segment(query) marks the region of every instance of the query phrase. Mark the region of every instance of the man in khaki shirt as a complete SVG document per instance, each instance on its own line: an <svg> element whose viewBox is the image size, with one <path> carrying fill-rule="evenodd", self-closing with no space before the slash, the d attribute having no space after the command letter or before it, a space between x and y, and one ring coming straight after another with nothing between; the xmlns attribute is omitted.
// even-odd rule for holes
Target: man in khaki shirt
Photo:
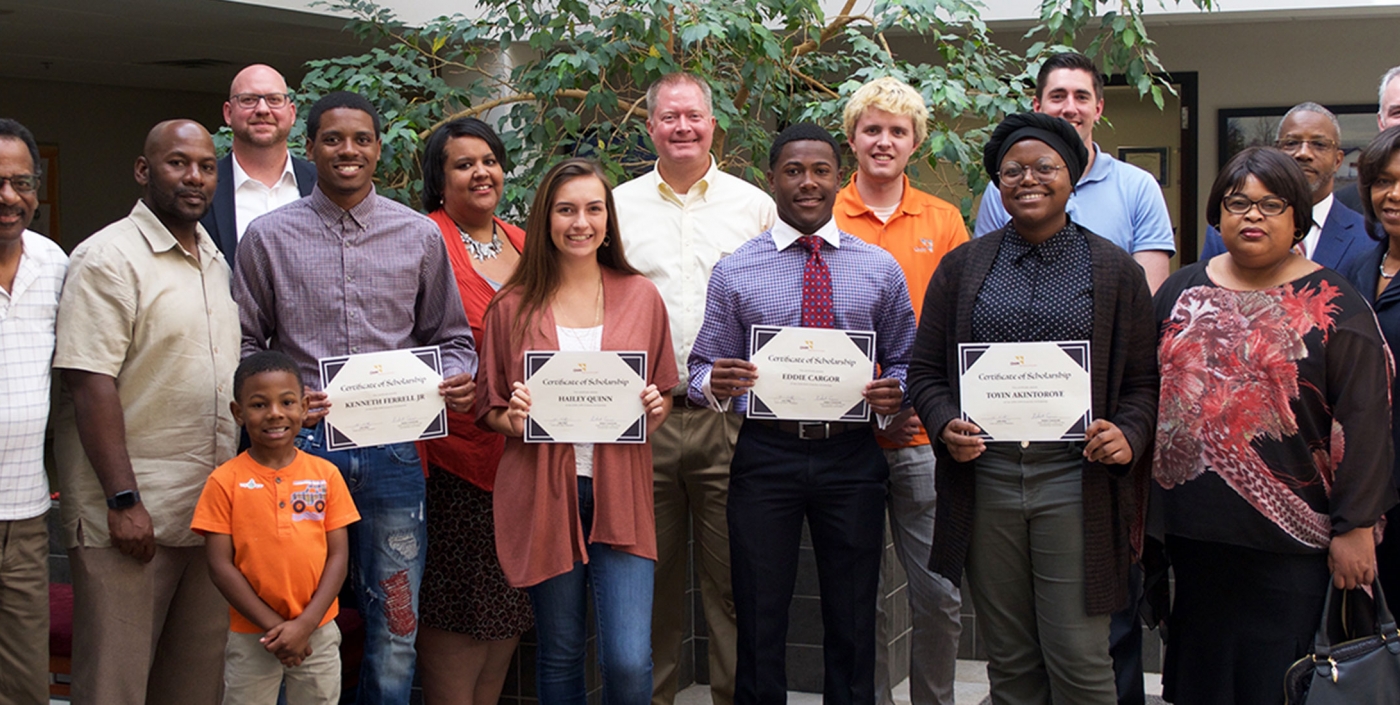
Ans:
<svg viewBox="0 0 1400 705"><path fill-rule="evenodd" d="M761 190L718 169L710 152L715 128L709 85L688 73L667 74L648 89L648 131L658 156L656 168L614 190L619 229L630 262L656 285L667 306L680 379L688 379L686 362L703 320L710 270L720 258L773 226L777 216L773 200ZM708 671L714 705L732 704L736 653L736 625L730 577L728 532L726 514L730 460L741 419L732 414L717 414L688 402L684 389L677 389L671 420L652 435L657 551L652 620L654 675L653 705L672 705L677 688L685 611L680 609L690 570L688 559L692 521L704 617L708 626Z"/></svg>
<svg viewBox="0 0 1400 705"><path fill-rule="evenodd" d="M150 131L134 174L144 193L129 216L92 235L74 250L59 308L55 362L66 388L56 423L56 457L61 488L61 509L74 583L73 697L76 703L215 705L221 693L224 639L228 626L226 604L209 578L201 537L189 530L194 508L209 472L235 454L236 428L230 412L232 375L238 361L240 332L237 310L230 295L230 268L199 222L215 191L215 152L208 132L194 121L161 122Z"/></svg>

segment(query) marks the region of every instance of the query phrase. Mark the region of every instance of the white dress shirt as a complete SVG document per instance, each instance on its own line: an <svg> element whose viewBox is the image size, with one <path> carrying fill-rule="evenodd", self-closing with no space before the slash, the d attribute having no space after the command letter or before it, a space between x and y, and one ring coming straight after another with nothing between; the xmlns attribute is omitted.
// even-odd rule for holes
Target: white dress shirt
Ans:
<svg viewBox="0 0 1400 705"><path fill-rule="evenodd" d="M767 194L751 184L719 170L712 157L711 169L685 193L679 194L662 180L656 168L614 189L620 233L628 261L656 285L667 308L680 380L688 379L686 361L702 323L710 271L716 263L746 241L768 230L777 221L775 204Z"/></svg>
<svg viewBox="0 0 1400 705"><path fill-rule="evenodd" d="M1308 259L1312 259L1319 241L1323 223L1325 223L1334 202L1334 195L1329 193L1323 200L1313 205L1312 211L1313 225L1303 241L1305 255Z"/></svg>
<svg viewBox="0 0 1400 705"><path fill-rule="evenodd" d="M23 250L10 292L0 288L0 399L4 400L0 405L0 521L24 520L43 515L51 507L44 463L44 436L49 417L51 366L55 344L55 326L59 301L69 260L57 244L45 236L26 230L21 234Z"/></svg>
<svg viewBox="0 0 1400 705"><path fill-rule="evenodd" d="M282 174L274 186L270 188L247 174L241 166L236 154L232 158L236 228L237 239L241 240L248 224L254 219L270 211L299 199L301 195L296 180L291 157L287 156Z"/></svg>

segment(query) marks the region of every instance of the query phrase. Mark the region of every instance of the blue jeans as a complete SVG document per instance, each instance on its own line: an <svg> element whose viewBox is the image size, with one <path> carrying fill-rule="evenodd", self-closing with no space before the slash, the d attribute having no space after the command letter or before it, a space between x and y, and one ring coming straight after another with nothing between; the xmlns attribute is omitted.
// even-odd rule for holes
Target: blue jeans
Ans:
<svg viewBox="0 0 1400 705"><path fill-rule="evenodd" d="M348 527L350 555L349 579L355 604L365 622L366 638L356 702L362 705L400 705L409 702L416 655L414 646L417 632L418 594L426 556L425 483L418 455L412 442L339 451L325 450L324 426L300 431L297 447L337 465L343 476L362 519Z"/></svg>
<svg viewBox="0 0 1400 705"><path fill-rule="evenodd" d="M585 675L587 598L591 590L597 629L599 669L602 677L604 705L648 705L652 694L651 627L654 561L613 549L605 544L589 543L587 564L577 562L571 571L527 588L535 614L538 642L536 664L537 692L541 705L582 705L588 701ZM581 519L586 539L590 533L594 508L591 478L579 477L578 486Z"/></svg>

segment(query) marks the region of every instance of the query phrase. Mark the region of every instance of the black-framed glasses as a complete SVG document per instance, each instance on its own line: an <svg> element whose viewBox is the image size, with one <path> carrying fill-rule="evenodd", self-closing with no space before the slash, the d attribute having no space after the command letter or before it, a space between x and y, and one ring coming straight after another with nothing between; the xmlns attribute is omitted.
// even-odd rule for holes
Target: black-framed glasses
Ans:
<svg viewBox="0 0 1400 705"><path fill-rule="evenodd" d="M17 193L24 194L34 193L39 187L41 182L41 176L34 174L22 174L6 177L0 175L0 188L7 182Z"/></svg>
<svg viewBox="0 0 1400 705"><path fill-rule="evenodd" d="M1308 146L1313 153L1325 153L1337 148L1337 144L1331 141L1314 139L1312 140L1304 140L1288 138L1286 139L1281 139L1276 142L1276 147L1285 152L1290 153L1298 152L1304 145Z"/></svg>
<svg viewBox="0 0 1400 705"><path fill-rule="evenodd" d="M1042 160L1029 167L1024 166L1014 161L1004 163L998 173L997 177L1000 184L1007 187L1012 187L1020 183L1028 170L1033 174L1037 181L1044 184L1054 181L1059 171L1067 167L1060 165L1056 165L1047 160Z"/></svg>
<svg viewBox="0 0 1400 705"><path fill-rule="evenodd" d="M1257 206L1262 216L1271 217L1282 215L1290 206L1288 200L1275 196L1267 196L1256 201L1241 194L1232 194L1225 197L1220 204L1227 212L1237 215L1245 215L1252 209Z"/></svg>
<svg viewBox="0 0 1400 705"><path fill-rule="evenodd" d="M266 94L246 93L230 95L230 101L243 109L254 109L260 101L265 101L269 109L280 109L291 103L293 93L270 93Z"/></svg>

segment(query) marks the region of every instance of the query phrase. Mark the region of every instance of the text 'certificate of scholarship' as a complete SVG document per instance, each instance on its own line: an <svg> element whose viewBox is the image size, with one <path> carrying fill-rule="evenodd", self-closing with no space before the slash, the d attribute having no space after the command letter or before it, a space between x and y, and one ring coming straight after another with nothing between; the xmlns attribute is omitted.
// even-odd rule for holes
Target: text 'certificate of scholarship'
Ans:
<svg viewBox="0 0 1400 705"><path fill-rule="evenodd" d="M582 443L644 443L646 439L646 420L641 395L646 386L647 354L643 351L525 351L525 382L530 391L531 409L525 425L524 441L528 443L555 442Z"/></svg>
<svg viewBox="0 0 1400 705"><path fill-rule="evenodd" d="M873 377L876 334L872 331L861 331L821 328L752 326L749 358L757 366L758 376L748 394L747 417L754 418L805 421L835 421L864 422L870 420L870 409L861 392Z"/></svg>
<svg viewBox="0 0 1400 705"><path fill-rule="evenodd" d="M328 450L339 450L444 437L448 434L445 401L437 389L442 380L439 346L429 346L407 349L322 358L319 362L323 387L332 404L326 417Z"/></svg>
<svg viewBox="0 0 1400 705"><path fill-rule="evenodd" d="M1088 341L1020 343L965 343L959 345L960 398L962 417L982 428L981 437L989 441L1082 441L1092 417L1092 383L1090 371L1090 346Z"/></svg>

